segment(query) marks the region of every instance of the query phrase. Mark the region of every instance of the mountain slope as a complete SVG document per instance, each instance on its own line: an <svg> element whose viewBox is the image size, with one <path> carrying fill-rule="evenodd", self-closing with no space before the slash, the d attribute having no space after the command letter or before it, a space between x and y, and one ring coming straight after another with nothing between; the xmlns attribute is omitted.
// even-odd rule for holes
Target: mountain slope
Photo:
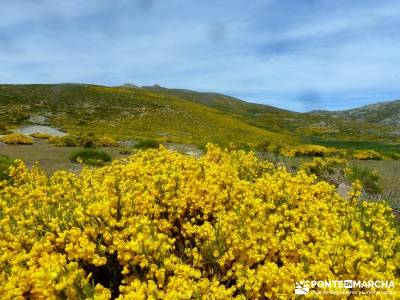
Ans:
<svg viewBox="0 0 400 300"><path fill-rule="evenodd" d="M368 113L362 118L354 118L351 113L345 114L333 113L325 111L306 113L299 113L281 109L266 105L251 103L221 94L178 89L169 89L155 85L142 88L167 95L178 97L214 108L229 114L241 121L254 126L274 132L289 135L295 135L306 142L316 142L319 140L367 140L391 142L397 140L400 136L399 130L395 128L393 122L372 122L374 119L374 110L368 110Z"/></svg>
<svg viewBox="0 0 400 300"><path fill-rule="evenodd" d="M268 105L252 103L241 100L233 97L218 93L208 92L200 92L184 89L175 89L165 88L158 85L151 86L142 87L148 90L155 91L163 94L182 98L189 101L207 106L222 111L240 116L254 116L269 113L280 113L297 114L297 113L285 110Z"/></svg>
<svg viewBox="0 0 400 300"><path fill-rule="evenodd" d="M27 123L32 116L47 116L48 123L74 134L89 132L100 134L110 134L119 139L155 138L173 142L200 144L211 142L225 144L231 142L256 144L266 141L299 141L324 144L328 141L362 141L378 143L398 143L400 136L398 121L400 101L376 104L352 110L339 112L317 111L306 113L293 112L266 105L250 103L228 96L216 93L206 93L187 90L163 88L159 86L143 87L127 84L120 87L109 87L80 84L58 84L56 85L0 85L0 134L8 129Z"/></svg>
<svg viewBox="0 0 400 300"><path fill-rule="evenodd" d="M73 134L79 134L85 132L93 132L99 134L110 134L119 139L140 138L162 138L169 141L202 144L209 142L223 143L236 142L258 143L265 140L282 139L287 139L286 136L259 128L238 120L228 114L218 110L180 98L141 88L123 87L111 87L77 84L58 84L56 85L0 85L0 127L6 128L18 126L28 122L29 117L37 115L47 115L49 124L65 130Z"/></svg>
<svg viewBox="0 0 400 300"><path fill-rule="evenodd" d="M381 102L374 104L368 105L358 108L343 111L325 112L325 114L333 116L361 121L392 126L400 127L400 99L395 101L385 102Z"/></svg>

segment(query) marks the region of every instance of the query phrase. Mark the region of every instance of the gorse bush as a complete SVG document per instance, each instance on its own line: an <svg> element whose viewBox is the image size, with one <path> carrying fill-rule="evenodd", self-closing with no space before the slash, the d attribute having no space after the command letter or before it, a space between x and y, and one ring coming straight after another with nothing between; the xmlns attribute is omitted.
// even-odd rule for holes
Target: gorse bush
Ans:
<svg viewBox="0 0 400 300"><path fill-rule="evenodd" d="M68 136L56 137L49 138L49 142L59 147L83 147L87 148L106 147L114 147L118 146L118 142L113 138L109 136L105 136L97 137L93 135L88 135L76 136L66 135Z"/></svg>
<svg viewBox="0 0 400 300"><path fill-rule="evenodd" d="M3 183L0 189L1 224L0 243L2 251L0 258L0 295L2 299L30 298L35 299L242 299L294 299L294 282L304 280L352 279L357 280L395 280L395 287L399 285L400 241L390 208L382 203L372 203L359 200L359 187L355 185L350 200L344 200L337 195L333 186L301 171L295 174L256 158L254 154L241 151L226 152L209 144L206 155L199 158L189 157L163 148L140 151L126 160L113 162L110 166L94 169L86 168L78 175L61 170L49 178L37 168L29 170L21 163L12 169L13 184Z"/></svg>
<svg viewBox="0 0 400 300"><path fill-rule="evenodd" d="M372 150L358 150L353 153L353 157L354 159L363 160L381 160L384 158L383 155L376 151Z"/></svg>
<svg viewBox="0 0 400 300"><path fill-rule="evenodd" d="M30 145L34 142L32 138L28 136L22 134L16 133L12 133L14 134L9 134L4 136L0 138L0 142L7 143L5 144L26 145Z"/></svg>
<svg viewBox="0 0 400 300"><path fill-rule="evenodd" d="M94 134L90 133L91 134L86 134L79 136L79 142L80 146L84 147L85 148L95 148L97 145L97 140Z"/></svg>
<svg viewBox="0 0 400 300"><path fill-rule="evenodd" d="M103 165L107 162L111 161L111 156L107 153L103 151L94 149L82 149L72 153L70 156L70 160L73 162L80 162L88 165L99 166Z"/></svg>
<svg viewBox="0 0 400 300"><path fill-rule="evenodd" d="M34 133L30 135L31 137L39 139L49 139L53 137L52 135L44 133Z"/></svg>
<svg viewBox="0 0 400 300"><path fill-rule="evenodd" d="M118 146L118 142L113 138L110 136L108 136L106 135L96 139L95 141L95 145L98 147L114 147Z"/></svg>
<svg viewBox="0 0 400 300"><path fill-rule="evenodd" d="M337 149L333 148L328 148L323 146L317 145L307 144L303 144L305 145L290 145L284 146L279 149L280 154L286 157L305 156L311 156L322 157L330 154Z"/></svg>

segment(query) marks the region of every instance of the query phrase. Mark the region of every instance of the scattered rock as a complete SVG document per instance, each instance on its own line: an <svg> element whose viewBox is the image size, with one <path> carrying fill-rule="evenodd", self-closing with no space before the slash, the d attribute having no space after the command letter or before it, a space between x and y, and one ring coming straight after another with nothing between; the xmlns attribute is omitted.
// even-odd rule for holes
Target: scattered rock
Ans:
<svg viewBox="0 0 400 300"><path fill-rule="evenodd" d="M337 187L337 192L341 197L345 199L349 199L349 192L350 194L352 187L344 183L339 183L339 185Z"/></svg>
<svg viewBox="0 0 400 300"><path fill-rule="evenodd" d="M42 125L46 124L47 120L46 116L40 115L33 115L29 117L28 122L32 123L33 124L37 124Z"/></svg>
<svg viewBox="0 0 400 300"><path fill-rule="evenodd" d="M14 132L23 134L28 135L30 135L36 133L48 134L54 136L63 136L67 135L66 133L59 130L55 128L49 127L51 126L32 125L14 130Z"/></svg>
<svg viewBox="0 0 400 300"><path fill-rule="evenodd" d="M191 156L199 157L200 156L203 154L203 151L199 149L192 145L188 144L169 143L165 143L164 145L167 149L177 151L184 154Z"/></svg>
<svg viewBox="0 0 400 300"><path fill-rule="evenodd" d="M119 145L123 147L132 147L136 145L137 143L137 141L131 140L126 140L124 141L119 141Z"/></svg>

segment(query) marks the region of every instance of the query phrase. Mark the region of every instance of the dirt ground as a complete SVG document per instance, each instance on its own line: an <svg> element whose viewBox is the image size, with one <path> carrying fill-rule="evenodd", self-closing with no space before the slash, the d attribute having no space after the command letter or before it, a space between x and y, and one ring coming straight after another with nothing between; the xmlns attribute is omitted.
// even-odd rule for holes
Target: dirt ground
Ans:
<svg viewBox="0 0 400 300"><path fill-rule="evenodd" d="M77 172L82 168L80 164L70 162L69 157L70 154L80 148L72 147L56 147L48 142L47 140L41 140L37 139L33 145L10 145L0 144L0 153L14 159L22 159L28 166L32 166L34 163L38 162L41 168L49 174L51 174L55 171L61 169ZM111 155L113 159L119 158L123 156L119 152L119 147L108 147L100 149Z"/></svg>

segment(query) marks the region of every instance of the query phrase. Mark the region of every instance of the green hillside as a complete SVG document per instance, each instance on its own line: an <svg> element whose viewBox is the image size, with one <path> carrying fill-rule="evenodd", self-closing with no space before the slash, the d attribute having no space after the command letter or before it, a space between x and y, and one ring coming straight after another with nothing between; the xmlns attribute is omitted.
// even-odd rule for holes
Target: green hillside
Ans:
<svg viewBox="0 0 400 300"><path fill-rule="evenodd" d="M156 85L143 88L166 95L178 97L213 108L217 109L231 115L237 119L248 124L274 132L291 135L293 134L305 142L311 142L317 140L322 140L369 141L390 143L395 142L400 138L400 131L394 126L393 122L372 122L377 114L383 117L383 113L377 113L373 110L368 110L364 117L354 118L351 111L340 113L332 113L324 111L307 113L299 113L281 109L266 105L251 103L221 94L178 89L169 89ZM380 111L389 111L395 116L400 116L400 101L387 103L388 108L379 105Z"/></svg>
<svg viewBox="0 0 400 300"><path fill-rule="evenodd" d="M265 140L287 139L286 136L253 126L234 118L230 114L182 99L174 96L139 88L110 87L76 84L59 84L55 85L0 85L0 128L5 131L29 122L29 118L36 115L47 116L47 123L73 134L92 132L99 134L109 134L118 139L157 138L172 142L199 144L210 142L225 144L231 142L259 143Z"/></svg>
<svg viewBox="0 0 400 300"><path fill-rule="evenodd" d="M266 141L302 141L306 143L316 143L325 145L331 141L335 144L345 144L351 141L358 141L365 144L372 143L377 147L390 147L394 143L399 143L400 131L396 123L396 116L400 114L399 101L378 104L354 110L339 112L316 111L308 113L299 113L260 104L249 103L223 94L198 92L189 90L163 88L159 86L139 87L129 84L118 87L109 87L80 84L58 84L54 85L0 85L0 134L29 122L31 116L46 116L49 124L73 134L79 134L91 132L98 134L109 134L118 139L130 139L153 138L164 141L202 145L208 142L224 144L231 142L256 144Z"/></svg>

